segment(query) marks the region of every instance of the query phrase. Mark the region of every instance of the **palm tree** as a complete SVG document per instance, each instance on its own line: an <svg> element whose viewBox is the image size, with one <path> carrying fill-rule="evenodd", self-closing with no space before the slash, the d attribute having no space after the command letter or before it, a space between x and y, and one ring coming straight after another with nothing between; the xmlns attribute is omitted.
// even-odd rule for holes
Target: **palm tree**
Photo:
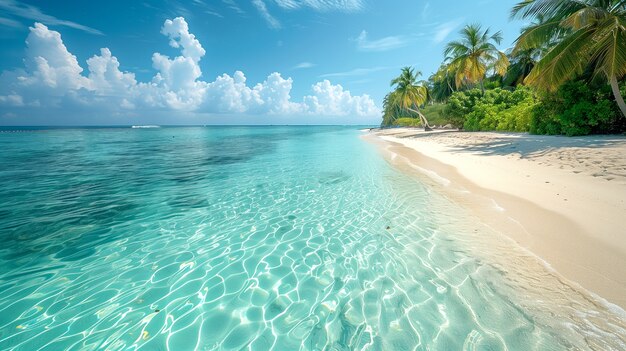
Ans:
<svg viewBox="0 0 626 351"><path fill-rule="evenodd" d="M426 131L432 130L425 116L420 112L419 107L425 103L428 99L428 90L424 81L417 81L422 72L415 71L410 67L403 67L400 75L391 81L391 86L394 87L394 91L386 96L383 105L391 112L398 112L403 113L410 112L418 115Z"/></svg>
<svg viewBox="0 0 626 351"><path fill-rule="evenodd" d="M540 58L540 49L534 48L512 52L509 55L510 64L503 78L503 84L506 86L516 86L523 83L525 79L530 73Z"/></svg>
<svg viewBox="0 0 626 351"><path fill-rule="evenodd" d="M530 84L549 90L554 90L566 81L582 74L589 67L596 76L604 76L609 83L616 101L622 113L626 118L626 104L620 93L618 81L626 74L626 0L523 0L513 8L512 16L527 19L543 16L547 19L542 23L531 26L522 33L516 42L515 51L525 50L545 43L556 37L561 38L537 64L525 81Z"/></svg>
<svg viewBox="0 0 626 351"><path fill-rule="evenodd" d="M511 50L508 55L510 62L507 72L503 78L503 83L506 85L516 86L523 83L526 78L530 73L537 63L560 39L560 33L555 33L554 37L550 38L544 42L537 43L522 50ZM530 25L522 28L520 33L524 33L532 27L544 24L546 23L546 18L540 14Z"/></svg>
<svg viewBox="0 0 626 351"><path fill-rule="evenodd" d="M402 112L397 105L394 104L395 99L394 96L395 92L391 92L386 95L383 100L383 120L381 124L383 126L391 126L398 117L402 115Z"/></svg>
<svg viewBox="0 0 626 351"><path fill-rule="evenodd" d="M447 63L444 62L439 68L436 72L429 77L430 92L430 96L433 101L441 102L446 100L453 92L457 90L455 80L454 74L451 73Z"/></svg>
<svg viewBox="0 0 626 351"><path fill-rule="evenodd" d="M483 82L489 69L493 69L496 74L505 75L509 62L505 54L497 49L496 45L499 45L502 39L502 35L500 31L490 35L490 28L483 30L480 25L475 24L473 25L468 25L460 31L461 39L448 43L444 51L445 56L450 58L451 61L449 66L451 70L455 75L456 86L460 86L462 83L469 84L474 84L479 83L482 91L484 94L484 86Z"/></svg>

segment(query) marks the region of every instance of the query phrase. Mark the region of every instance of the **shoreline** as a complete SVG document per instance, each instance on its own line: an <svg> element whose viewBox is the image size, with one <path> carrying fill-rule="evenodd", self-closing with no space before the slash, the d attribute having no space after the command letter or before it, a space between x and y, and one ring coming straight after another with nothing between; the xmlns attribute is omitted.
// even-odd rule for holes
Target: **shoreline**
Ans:
<svg viewBox="0 0 626 351"><path fill-rule="evenodd" d="M440 193L467 209L486 224L534 254L550 268L566 278L621 309L626 309L626 228L626 142L626 136L572 138L528 135L515 133L423 132L409 127L385 130L374 130L365 134L365 138L377 145L387 161L401 170L418 176Z"/></svg>

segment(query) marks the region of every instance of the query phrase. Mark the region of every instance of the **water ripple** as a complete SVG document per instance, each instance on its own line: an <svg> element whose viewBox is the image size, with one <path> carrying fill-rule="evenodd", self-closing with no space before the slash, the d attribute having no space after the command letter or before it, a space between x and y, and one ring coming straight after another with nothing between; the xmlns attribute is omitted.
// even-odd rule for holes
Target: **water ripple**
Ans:
<svg viewBox="0 0 626 351"><path fill-rule="evenodd" d="M618 315L547 270L539 262L422 185L390 168L351 129L330 127L227 128L164 128L149 130L56 130L43 133L7 133L0 135L0 170L2 207L0 211L0 350L401 350L625 350L626 322Z"/></svg>

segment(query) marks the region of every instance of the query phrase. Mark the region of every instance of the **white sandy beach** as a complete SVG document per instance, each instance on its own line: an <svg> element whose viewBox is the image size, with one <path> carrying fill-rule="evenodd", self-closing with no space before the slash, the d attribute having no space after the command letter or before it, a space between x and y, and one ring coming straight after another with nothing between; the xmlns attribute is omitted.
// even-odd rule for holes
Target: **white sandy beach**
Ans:
<svg viewBox="0 0 626 351"><path fill-rule="evenodd" d="M511 133L478 133L447 131L423 132L417 129L400 128L375 131L371 134L385 141L383 147L389 161L396 166L423 176L445 195L466 207L493 228L507 235L545 261L560 274L622 308L626 308L626 136L599 136L579 137L539 136Z"/></svg>

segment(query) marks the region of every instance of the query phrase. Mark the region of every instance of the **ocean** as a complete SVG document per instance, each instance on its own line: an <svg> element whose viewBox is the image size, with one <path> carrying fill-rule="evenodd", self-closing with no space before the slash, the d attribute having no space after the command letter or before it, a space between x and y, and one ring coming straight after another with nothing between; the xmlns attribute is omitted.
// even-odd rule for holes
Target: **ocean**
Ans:
<svg viewBox="0 0 626 351"><path fill-rule="evenodd" d="M316 126L107 128L3 128L0 137L0 350L529 350L626 350L623 314L597 298L568 284L533 257L415 177L392 168L356 127Z"/></svg>

